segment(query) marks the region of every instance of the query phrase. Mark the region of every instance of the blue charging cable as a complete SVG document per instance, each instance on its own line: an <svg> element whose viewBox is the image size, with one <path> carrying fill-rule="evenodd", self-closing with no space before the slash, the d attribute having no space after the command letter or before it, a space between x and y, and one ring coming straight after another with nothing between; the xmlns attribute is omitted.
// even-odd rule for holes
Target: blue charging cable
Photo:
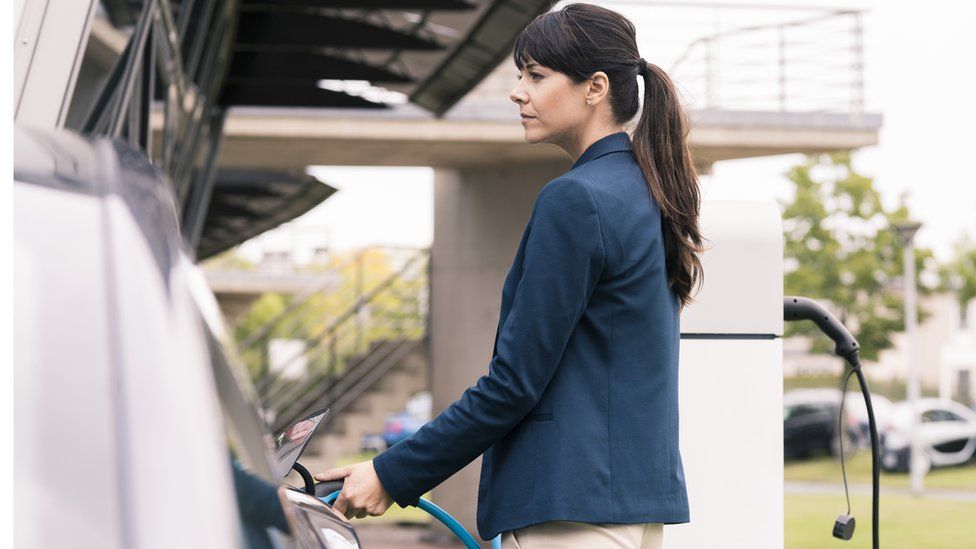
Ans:
<svg viewBox="0 0 976 549"><path fill-rule="evenodd" d="M444 510L430 501L420 498L418 501L417 507L423 510L438 520L443 524L464 544L467 549L480 549L480 545L460 523ZM319 498L327 504L331 506L335 501L341 491L336 491L323 498ZM501 535L497 535L492 541L492 545L493 549L501 549Z"/></svg>

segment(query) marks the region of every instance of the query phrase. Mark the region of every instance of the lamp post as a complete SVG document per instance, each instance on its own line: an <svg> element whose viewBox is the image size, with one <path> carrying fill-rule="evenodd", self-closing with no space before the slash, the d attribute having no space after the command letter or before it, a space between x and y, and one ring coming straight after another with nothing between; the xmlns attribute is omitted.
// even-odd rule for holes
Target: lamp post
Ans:
<svg viewBox="0 0 976 549"><path fill-rule="evenodd" d="M908 346L908 359L906 395L911 410L915 411L920 394L917 370L917 312L914 237L922 223L905 220L893 223L893 227L904 246L903 254L904 266L904 288L905 328ZM913 412L910 439L910 484L912 493L919 494L923 491L923 478L925 473L923 463L924 457L921 451L918 438L918 428L919 418Z"/></svg>

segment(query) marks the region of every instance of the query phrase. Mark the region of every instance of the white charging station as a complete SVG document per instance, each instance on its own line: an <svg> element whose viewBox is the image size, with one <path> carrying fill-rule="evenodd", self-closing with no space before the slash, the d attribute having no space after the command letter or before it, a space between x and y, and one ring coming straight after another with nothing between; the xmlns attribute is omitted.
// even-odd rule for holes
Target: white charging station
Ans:
<svg viewBox="0 0 976 549"><path fill-rule="evenodd" d="M714 547L782 548L784 544L783 474L782 357L783 309L783 238L780 212L775 202L703 201L700 220L707 247L703 257L704 283L694 302L682 312L679 387L679 438L690 508L690 524L666 526L664 546L670 549L695 549Z"/></svg>

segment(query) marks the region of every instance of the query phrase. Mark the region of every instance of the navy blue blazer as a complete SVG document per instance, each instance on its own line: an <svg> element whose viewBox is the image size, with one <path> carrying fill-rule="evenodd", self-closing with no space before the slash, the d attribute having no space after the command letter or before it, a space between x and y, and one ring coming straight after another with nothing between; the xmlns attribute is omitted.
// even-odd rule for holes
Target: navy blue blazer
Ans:
<svg viewBox="0 0 976 549"><path fill-rule="evenodd" d="M503 287L500 316L489 372L449 407L414 434L373 459L381 483L398 505L407 506L483 453L476 522L480 536L486 541L505 531L553 520L624 524L654 522L673 524L691 521L678 439L679 302L667 284L660 211L635 160L628 135L619 131L591 144L567 172L541 188Z"/></svg>

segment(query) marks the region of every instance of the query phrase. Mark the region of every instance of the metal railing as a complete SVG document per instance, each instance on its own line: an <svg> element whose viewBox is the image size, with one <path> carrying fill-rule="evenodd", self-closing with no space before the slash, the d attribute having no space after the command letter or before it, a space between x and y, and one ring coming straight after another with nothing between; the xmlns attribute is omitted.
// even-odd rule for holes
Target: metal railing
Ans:
<svg viewBox="0 0 976 549"><path fill-rule="evenodd" d="M826 112L862 115L865 111L864 46L865 10L809 6L778 6L747 4L722 4L703 2L653 2L613 0L605 4L631 18L637 28L638 46L644 57L665 69L676 83L687 105L696 110L791 112Z"/></svg>
<svg viewBox="0 0 976 549"><path fill-rule="evenodd" d="M336 410L337 404L344 406L356 399L408 352L417 346L427 333L429 249L369 248L322 274L327 283L317 284L298 294L277 314L253 330L238 335L240 353L247 362L270 423L276 426L316 407L328 406ZM287 340L301 342L297 349L272 357L272 341ZM365 264L371 255L388 262L389 270L368 268Z"/></svg>

